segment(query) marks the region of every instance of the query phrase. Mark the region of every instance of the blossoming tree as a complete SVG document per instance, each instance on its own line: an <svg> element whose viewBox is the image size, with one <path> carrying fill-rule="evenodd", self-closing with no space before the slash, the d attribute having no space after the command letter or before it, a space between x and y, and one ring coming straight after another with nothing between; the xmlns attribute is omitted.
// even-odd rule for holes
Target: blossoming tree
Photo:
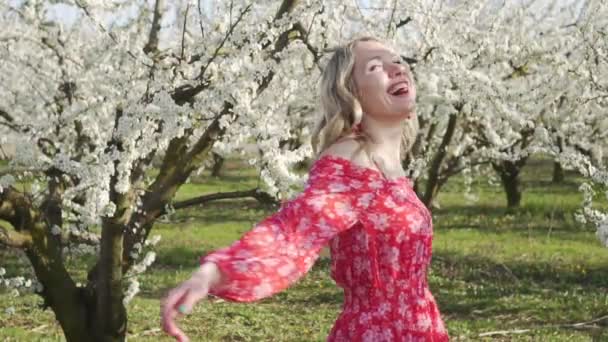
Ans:
<svg viewBox="0 0 608 342"><path fill-rule="evenodd" d="M10 134L17 151L8 168L3 170L0 187L0 242L12 248L23 250L34 271L39 293L54 312L68 340L83 341L90 337L100 340L123 340L126 333L125 299L137 288L137 282L125 293L125 275L142 270L155 259L152 253L139 260L139 254L156 219L166 213L177 190L205 162L214 146L217 152L230 151L252 137L259 138L266 160L273 160L280 140L288 137L289 131L283 131L275 117L284 111L298 86L297 81L315 64L303 41L307 32L299 20L310 20L318 10L311 4L288 1L272 3L168 3L158 0L151 4L146 1L111 3L103 1L64 1L61 9L73 11L75 22L70 25L50 18L54 1L29 1L2 6L2 23L9 29L1 34L2 54L1 124L4 134ZM98 245L98 258L84 285L76 284L66 268L64 257L75 245ZM161 160L158 176L150 179L145 174L155 157ZM262 174L268 179L275 179L287 168L278 166ZM295 8L307 14L296 19L292 14ZM172 203L172 207L185 207L188 203ZM165 24L168 37L162 37ZM101 233L94 235L96 225ZM289 156L280 161L291 162Z"/></svg>

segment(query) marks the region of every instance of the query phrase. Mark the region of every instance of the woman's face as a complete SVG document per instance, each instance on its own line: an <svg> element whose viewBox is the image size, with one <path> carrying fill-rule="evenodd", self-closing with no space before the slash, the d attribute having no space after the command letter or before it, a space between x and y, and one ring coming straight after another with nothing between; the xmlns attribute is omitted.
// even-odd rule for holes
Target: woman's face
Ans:
<svg viewBox="0 0 608 342"><path fill-rule="evenodd" d="M389 119L406 119L413 115L415 107L416 90L410 69L401 59L398 55L381 43L373 41L357 42L354 48L355 60L353 75L357 90L357 97L361 104L364 113L375 117Z"/></svg>

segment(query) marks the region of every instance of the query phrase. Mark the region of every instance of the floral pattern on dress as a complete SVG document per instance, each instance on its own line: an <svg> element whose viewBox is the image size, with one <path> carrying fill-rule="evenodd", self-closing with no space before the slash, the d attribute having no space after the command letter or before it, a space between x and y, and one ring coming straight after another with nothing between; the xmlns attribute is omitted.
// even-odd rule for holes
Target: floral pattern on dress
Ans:
<svg viewBox="0 0 608 342"><path fill-rule="evenodd" d="M382 341L448 341L449 337L435 300L428 287L427 271L431 258L433 229L430 213L417 197L408 178L386 179L380 171L358 165L342 157L326 155L317 160L312 167L304 190L295 198L284 203L278 211L260 222L230 246L216 250L201 258L201 263L211 261L217 264L225 278L223 285L211 290L210 294L232 301L249 302L270 296L288 287L306 274L318 257L322 247L329 245L331 253L331 276L344 292L343 309L326 339L333 342Z"/></svg>

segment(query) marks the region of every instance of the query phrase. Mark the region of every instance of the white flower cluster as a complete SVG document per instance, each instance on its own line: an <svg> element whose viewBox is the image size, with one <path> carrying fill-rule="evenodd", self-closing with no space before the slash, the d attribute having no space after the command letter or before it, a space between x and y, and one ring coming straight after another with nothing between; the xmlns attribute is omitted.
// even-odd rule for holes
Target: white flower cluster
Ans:
<svg viewBox="0 0 608 342"><path fill-rule="evenodd" d="M156 258L156 253L153 251L148 251L145 255L143 259L133 265L126 276L128 285L124 295L123 302L126 306L140 290L140 284L136 276L143 274L152 264ZM131 255L134 259L138 258L141 252L144 247L154 247L161 239L161 235L155 235L145 241L142 247L142 243L136 243L132 252Z"/></svg>
<svg viewBox="0 0 608 342"><path fill-rule="evenodd" d="M594 200L597 194L592 183L585 182L579 187L579 191L583 194L582 208L575 215L575 219L582 224L592 223L596 228L596 235L602 245L608 247L608 212L596 208ZM598 187L603 186L605 198L608 199L608 182L606 178L606 172L599 172L591 179L595 180Z"/></svg>
<svg viewBox="0 0 608 342"><path fill-rule="evenodd" d="M123 301L123 305L127 305L135 296L140 290L140 284L136 277L130 277L132 278L128 278L128 285L127 289L124 294Z"/></svg>
<svg viewBox="0 0 608 342"><path fill-rule="evenodd" d="M599 224L597 230L596 234L598 238L603 245L608 248L608 220L605 220L605 221Z"/></svg>
<svg viewBox="0 0 608 342"><path fill-rule="evenodd" d="M0 177L0 192L2 192L4 188L8 188L8 187L13 185L15 182L16 181L14 176L10 174L6 174Z"/></svg>
<svg viewBox="0 0 608 342"><path fill-rule="evenodd" d="M12 289L11 293L14 296L18 296L24 292L41 292L43 288L41 284L37 281L22 276L10 277L5 277L6 273L6 269L0 266L0 286L8 289Z"/></svg>

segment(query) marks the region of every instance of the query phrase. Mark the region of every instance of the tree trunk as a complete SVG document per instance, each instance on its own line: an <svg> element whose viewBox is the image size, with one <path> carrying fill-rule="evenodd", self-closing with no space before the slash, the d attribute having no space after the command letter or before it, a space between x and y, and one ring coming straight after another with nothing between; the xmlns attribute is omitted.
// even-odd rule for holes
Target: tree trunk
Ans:
<svg viewBox="0 0 608 342"><path fill-rule="evenodd" d="M100 252L97 271L93 276L95 280L96 290L95 312L96 316L94 321L95 341L103 342L124 341L126 337L127 327L127 313L123 301L123 243L125 231L130 221L133 211L134 194L131 190L121 194L115 190L117 179L116 173L110 180L110 199L116 206L114 214L110 217L102 217L102 226ZM121 141L112 141L120 150L121 146ZM115 168L118 169L118 162L115 160Z"/></svg>
<svg viewBox="0 0 608 342"><path fill-rule="evenodd" d="M447 153L447 149L453 137L457 125L458 113L455 113L450 115L446 131L445 132L440 145L432 160L431 165L428 172L428 176L422 201L429 209L438 192L441 185L440 179L440 171ZM459 111L463 106L458 107Z"/></svg>
<svg viewBox="0 0 608 342"><path fill-rule="evenodd" d="M507 198L507 208L514 208L520 206L522 194L519 185L519 179L518 175L514 174L506 173L502 173L501 178L505 191Z"/></svg>
<svg viewBox="0 0 608 342"><path fill-rule="evenodd" d="M563 169L561 165L558 161L554 161L553 166L553 171L552 180L553 184L562 183L564 179L564 174ZM557 146L561 154L563 151L563 142L562 138L558 135L557 142Z"/></svg>
<svg viewBox="0 0 608 342"><path fill-rule="evenodd" d="M519 207L521 202L522 194L520 187L520 182L519 175L528 158L524 158L515 162L507 160L500 161L497 163L492 163L493 167L500 177L503 188L505 191L507 202L507 208L512 209Z"/></svg>
<svg viewBox="0 0 608 342"><path fill-rule="evenodd" d="M553 168L552 183L556 184L561 183L564 181L564 172L562 167L560 163L554 160L553 164Z"/></svg>
<svg viewBox="0 0 608 342"><path fill-rule="evenodd" d="M122 286L123 282L122 263L123 225L118 224L111 222L104 222L100 253L100 259L97 278L96 315L95 324L95 340L101 342L120 341L124 341L127 329L127 319L126 310L122 302L123 296Z"/></svg>
<svg viewBox="0 0 608 342"><path fill-rule="evenodd" d="M216 153L213 153L213 158L214 162L211 173L211 176L215 177L219 177L220 176L220 172L224 163L225 159L220 155Z"/></svg>
<svg viewBox="0 0 608 342"><path fill-rule="evenodd" d="M82 301L81 293L78 289L62 263L60 251L54 240L42 226L44 224L39 224L40 228L36 233L32 234L34 239L34 248L26 250L26 254L33 267L39 282L43 285L43 289L40 294L44 301L44 305L51 308L64 333L65 338L68 342L77 341L86 341L91 339L91 335L87 327L87 309Z"/></svg>

